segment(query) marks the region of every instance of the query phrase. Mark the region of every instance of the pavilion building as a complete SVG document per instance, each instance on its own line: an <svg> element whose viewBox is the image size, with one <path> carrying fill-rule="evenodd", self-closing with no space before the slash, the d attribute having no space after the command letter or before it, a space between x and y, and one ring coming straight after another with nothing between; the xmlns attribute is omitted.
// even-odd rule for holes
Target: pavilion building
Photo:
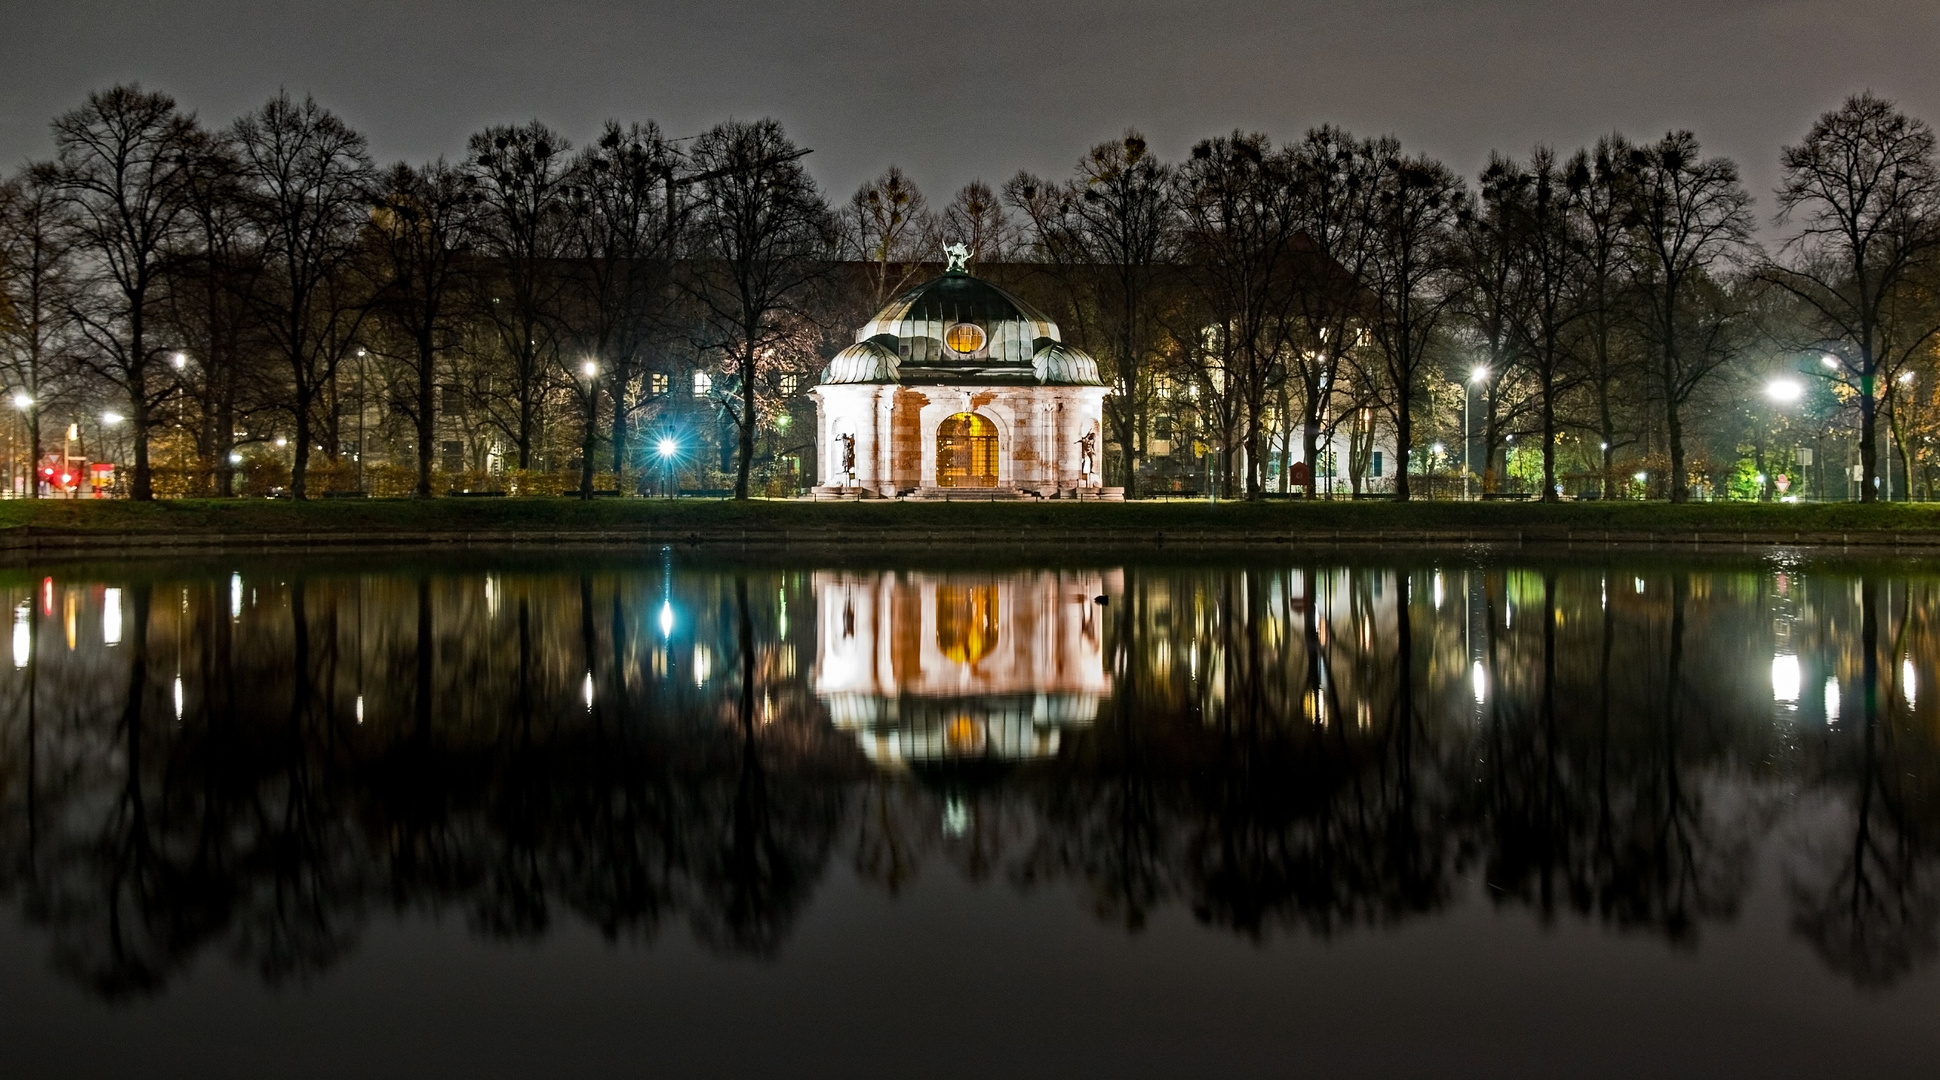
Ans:
<svg viewBox="0 0 1940 1080"><path fill-rule="evenodd" d="M1122 490L1101 485L1103 403L1107 393L1094 357L1062 343L1057 324L1019 298L966 272L964 249L955 244L946 273L898 295L856 334L856 341L833 357L816 387L818 494L894 498L1010 497L1121 498Z"/></svg>

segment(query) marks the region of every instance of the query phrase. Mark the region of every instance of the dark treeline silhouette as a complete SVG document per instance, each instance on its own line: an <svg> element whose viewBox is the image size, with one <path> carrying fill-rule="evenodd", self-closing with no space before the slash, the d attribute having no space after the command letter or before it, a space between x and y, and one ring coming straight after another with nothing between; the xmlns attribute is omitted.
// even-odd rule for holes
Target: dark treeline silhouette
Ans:
<svg viewBox="0 0 1940 1080"><path fill-rule="evenodd" d="M609 121L582 144L537 120L478 131L450 159L379 166L360 134L318 102L283 93L229 124L209 123L164 94L123 84L54 119L54 160L26 164L0 188L0 368L19 415L16 482L77 458L117 462L126 495L639 492L658 485L792 496L816 477L812 389L824 363L886 298L937 270L945 243L963 243L980 273L1036 302L1099 361L1108 386L1106 474L1134 496L1208 485L1232 494L1353 491L1432 496L1470 474L1486 493L1668 498L1931 497L1940 466L1930 449L1940 382L1940 169L1931 128L1869 92L1853 96L1782 150L1772 253L1755 243L1756 204L1729 158L1708 157L1691 131L1494 156L1473 182L1396 141L1324 125L1283 141L1244 130L1200 140L1180 161L1163 161L1136 130L1090 147L1067 176L971 182L938 207L896 166L835 205L817 188L800 148L775 121L725 122L684 140L649 122Z"/></svg>
<svg viewBox="0 0 1940 1080"><path fill-rule="evenodd" d="M13 666L0 676L0 894L46 936L57 968L109 998L157 993L205 953L232 956L273 982L314 976L351 951L372 919L456 912L486 937L536 937L571 919L616 940L649 943L674 926L727 953L774 954L838 862L893 895L940 861L975 883L1074 891L1098 918L1135 933L1168 907L1246 938L1366 932L1481 900L1548 920L1585 918L1691 949L1744 904L1760 849L1776 843L1794 932L1835 970L1863 984L1889 984L1935 956L1940 838L1928 792L1940 769L1931 723L1932 582L1865 571L1450 566L1130 569L1096 625L1111 693L1031 754L959 739L941 756L872 762L819 696L825 632L844 623L810 573L680 568L642 570L612 566L362 574L290 564L216 575L129 575L113 584L36 578L14 584ZM941 580L958 597L1004 586L1004 573L956 573ZM1027 633L991 602L985 635Z"/></svg>

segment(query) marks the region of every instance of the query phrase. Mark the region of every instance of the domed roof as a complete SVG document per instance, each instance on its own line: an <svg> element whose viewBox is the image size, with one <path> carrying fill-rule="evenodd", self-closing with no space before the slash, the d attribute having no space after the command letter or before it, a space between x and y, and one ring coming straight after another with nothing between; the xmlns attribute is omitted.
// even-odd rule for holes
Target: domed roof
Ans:
<svg viewBox="0 0 1940 1080"><path fill-rule="evenodd" d="M969 384L996 385L1102 385L1094 358L1061 343L1058 326L1034 307L993 284L957 268L898 295L857 332L856 343L837 353L824 373L823 383Z"/></svg>

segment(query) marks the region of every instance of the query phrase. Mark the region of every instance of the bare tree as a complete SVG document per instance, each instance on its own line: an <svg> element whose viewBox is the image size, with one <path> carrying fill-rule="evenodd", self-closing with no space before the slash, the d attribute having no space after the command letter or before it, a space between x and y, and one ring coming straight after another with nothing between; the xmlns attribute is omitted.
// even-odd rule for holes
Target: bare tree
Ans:
<svg viewBox="0 0 1940 1080"><path fill-rule="evenodd" d="M238 120L233 126L245 202L261 240L266 280L257 293L266 333L288 368L295 436L291 494L299 500L307 497L306 474L313 443L316 406L351 347L358 326L369 310L367 290L357 281L360 229L369 219L375 176L364 138L311 98L299 103L281 92L257 111Z"/></svg>
<svg viewBox="0 0 1940 1080"><path fill-rule="evenodd" d="M1137 497L1138 435L1149 395L1151 353L1159 336L1156 279L1169 258L1178 219L1173 194L1173 168L1151 154L1144 136L1132 129L1121 139L1097 144L1080 161L1073 181L1054 186L1022 172L1005 186L1005 198L1024 215L1040 255L1063 280L1079 309L1097 328L1098 351L1112 373L1114 391L1106 400L1106 423L1120 450L1126 497Z"/></svg>
<svg viewBox="0 0 1940 1080"><path fill-rule="evenodd" d="M38 471L41 454L43 413L65 389L63 354L68 330L67 312L72 301L73 277L71 234L60 190L59 170L49 164L31 164L0 188L0 343L4 343L0 366L25 404L18 400L26 428L30 463L26 480L28 497L38 497Z"/></svg>
<svg viewBox="0 0 1940 1080"><path fill-rule="evenodd" d="M809 151L796 147L774 120L723 123L698 137L689 154L701 197L693 223L689 289L702 310L710 336L706 347L719 350L731 362L737 399L722 402L738 433L735 498L747 499L760 415L759 380L761 366L774 361L797 323L813 320L802 305L825 270L834 235L832 214L799 161Z"/></svg>
<svg viewBox="0 0 1940 1080"><path fill-rule="evenodd" d="M1777 192L1780 224L1797 219L1798 231L1785 242L1789 261L1768 266L1765 275L1803 302L1846 377L1856 383L1860 413L1861 502L1877 499L1876 411L1883 380L1888 391L1898 370L1940 331L1940 306L1920 302L1912 278L1940 252L1940 168L1936 168L1934 132L1928 125L1897 110L1892 103L1867 92L1849 98L1840 109L1822 115L1800 144L1782 149L1783 181Z"/></svg>
<svg viewBox="0 0 1940 1080"><path fill-rule="evenodd" d="M1731 356L1729 351L1707 348L1701 343L1710 337L1699 307L1711 293L1705 286L1712 268L1743 256L1750 232L1749 196L1739 183L1736 164L1725 158L1702 159L1696 137L1688 131L1672 132L1654 145L1631 149L1627 163L1629 201L1627 220L1635 250L1633 267L1653 353L1654 377L1664 414L1670 455L1669 499L1682 504L1689 499L1683 405Z"/></svg>
<svg viewBox="0 0 1940 1080"><path fill-rule="evenodd" d="M1268 394L1284 380L1287 366L1281 361L1288 325L1285 315L1294 291L1292 241L1296 228L1288 154L1274 150L1264 135L1236 133L1198 143L1178 173L1177 192L1184 223L1181 240L1184 256L1216 319L1214 332L1224 339L1227 379L1244 412L1245 483L1249 499L1261 496L1262 438Z"/></svg>
<svg viewBox="0 0 1940 1080"><path fill-rule="evenodd" d="M680 216L675 175L680 155L655 124L622 126L609 121L598 140L579 154L569 186L568 218L576 272L575 333L603 374L613 402L611 434L613 471L622 474L631 460L628 449L630 413L639 406L634 391L642 375L645 348L667 313ZM598 381L574 382L587 416L582 443L581 497L591 497L593 448L598 406Z"/></svg>
<svg viewBox="0 0 1940 1080"><path fill-rule="evenodd" d="M72 216L80 282L70 313L90 348L81 354L83 364L113 385L128 403L134 461L129 495L136 500L153 499L148 445L154 410L180 387L162 357L168 346L154 332L164 268L189 208L188 181L191 161L207 138L191 115L180 113L173 98L128 84L90 95L87 104L56 119L54 129L60 187Z"/></svg>
<svg viewBox="0 0 1940 1080"><path fill-rule="evenodd" d="M1556 457L1560 401L1577 383L1577 372L1569 346L1571 330L1583 313L1577 304L1582 250L1577 233L1574 202L1565 170L1549 147L1536 147L1525 170L1505 161L1505 174L1500 181L1512 194L1507 201L1519 298L1511 308L1511 325L1536 391L1543 462L1542 502L1557 502Z"/></svg>
<svg viewBox="0 0 1940 1080"><path fill-rule="evenodd" d="M197 379L184 369L184 393L196 397L201 422L197 430L198 453L214 467L216 495L234 495L236 431L247 415L279 395L264 393L259 363L260 325L257 289L264 269L263 251L241 189L240 165L230 136L213 134L191 159L187 176L188 202L183 239L166 265L168 318L172 334L199 359Z"/></svg>
<svg viewBox="0 0 1940 1080"><path fill-rule="evenodd" d="M865 182L852 196L843 216L844 231L860 256L874 269L874 305L879 308L909 283L937 237L924 195L899 167L892 165L881 176Z"/></svg>
<svg viewBox="0 0 1940 1080"><path fill-rule="evenodd" d="M1500 479L1495 462L1511 428L1521 376L1521 353L1513 331L1515 309L1521 299L1517 262L1517 231L1513 207L1520 171L1512 161L1493 153L1481 176L1475 205L1458 213L1460 297L1456 308L1484 352L1485 382L1478 391L1465 372L1459 375L1464 394L1479 393L1484 405L1480 435L1483 451L1481 479L1484 493L1496 492ZM1463 467L1472 473L1470 446L1463 446Z"/></svg>
<svg viewBox="0 0 1940 1080"><path fill-rule="evenodd" d="M1309 131L1299 144L1290 148L1293 209L1299 234L1293 252L1296 282L1290 296L1289 365L1300 392L1303 460L1316 468L1322 432L1331 419L1331 400L1342 391L1342 366L1360 341L1371 310L1368 294L1374 256L1379 160L1395 151L1388 141L1358 141L1341 128L1323 126ZM1372 425L1356 424L1356 438L1372 447ZM1373 386L1354 386L1354 398L1369 401ZM1350 474L1360 475L1350 451ZM1310 482L1306 494L1316 497L1316 485Z"/></svg>
<svg viewBox="0 0 1940 1080"><path fill-rule="evenodd" d="M387 275L378 297L380 314L408 344L408 353L401 358L410 378L413 395L395 401L393 405L413 423L417 453L417 496L430 497L436 413L435 392L439 361L456 336L454 307L465 255L474 240L478 197L470 175L441 160L416 168L399 162L387 172L372 223Z"/></svg>
<svg viewBox="0 0 1940 1080"><path fill-rule="evenodd" d="M1010 218L999 195L981 179L972 181L961 188L943 211L940 225L941 239L964 244L970 253L969 261L973 263L995 263L1008 261L1013 255L1018 239L1016 227Z"/></svg>
<svg viewBox="0 0 1940 1080"><path fill-rule="evenodd" d="M1374 336L1384 363L1399 460L1394 493L1403 501L1411 497L1408 469L1413 447L1413 410L1446 312L1460 294L1451 273L1455 257L1452 233L1458 211L1466 205L1461 180L1440 163L1424 157L1404 158L1397 152L1382 163L1378 207L1377 254L1372 261L1379 311L1373 322Z"/></svg>
<svg viewBox="0 0 1940 1080"><path fill-rule="evenodd" d="M569 142L535 120L521 127L494 127L471 137L469 150L475 178L483 198L480 222L481 247L495 273L480 283L479 309L495 334L510 368L510 417L494 408L495 423L515 442L520 470L530 468L546 391L557 350L557 314L567 281L559 262L569 237L562 224L566 212L565 189L570 173Z"/></svg>
<svg viewBox="0 0 1940 1080"><path fill-rule="evenodd" d="M1618 496L1613 457L1629 440L1620 434L1617 424L1621 388L1633 377L1635 364L1626 329L1631 320L1630 285L1634 278L1627 228L1629 142L1614 134L1600 139L1593 149L1577 151L1565 168L1565 183L1571 194L1579 227L1580 261L1575 304L1580 313L1576 357L1592 399L1600 446L1601 498L1608 500Z"/></svg>

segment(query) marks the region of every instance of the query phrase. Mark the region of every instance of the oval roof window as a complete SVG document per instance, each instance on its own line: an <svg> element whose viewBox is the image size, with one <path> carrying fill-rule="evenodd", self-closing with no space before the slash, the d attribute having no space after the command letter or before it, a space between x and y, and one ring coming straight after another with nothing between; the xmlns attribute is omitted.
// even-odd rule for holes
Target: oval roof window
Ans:
<svg viewBox="0 0 1940 1080"><path fill-rule="evenodd" d="M958 323L948 328L945 334L945 343L951 351L961 355L972 354L983 348L986 342L986 335L982 328L972 323Z"/></svg>

